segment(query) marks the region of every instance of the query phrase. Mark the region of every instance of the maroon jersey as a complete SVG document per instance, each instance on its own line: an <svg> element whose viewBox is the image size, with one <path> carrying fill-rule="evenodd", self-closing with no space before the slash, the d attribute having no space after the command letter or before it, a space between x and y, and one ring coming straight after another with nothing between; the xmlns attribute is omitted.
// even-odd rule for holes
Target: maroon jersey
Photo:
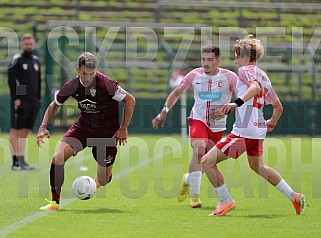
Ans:
<svg viewBox="0 0 321 238"><path fill-rule="evenodd" d="M122 101L126 94L122 90L118 85L117 81L112 80L107 76L99 72L97 72L93 82L90 86L85 87L81 82L79 76L72 79L63 86L55 95L55 102L59 105L63 104L70 96L76 99L78 103L78 107L81 112L79 119L74 124L74 126L79 127L88 132L89 136L93 136L97 137L104 136L111 136L119 129L119 101Z"/></svg>

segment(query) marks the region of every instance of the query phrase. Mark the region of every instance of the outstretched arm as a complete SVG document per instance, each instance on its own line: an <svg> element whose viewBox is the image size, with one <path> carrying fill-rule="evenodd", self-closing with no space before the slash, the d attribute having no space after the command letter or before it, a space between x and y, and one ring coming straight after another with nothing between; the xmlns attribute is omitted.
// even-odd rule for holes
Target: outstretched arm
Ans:
<svg viewBox="0 0 321 238"><path fill-rule="evenodd" d="M163 128L165 125L167 114L169 109L170 110L172 108L180 97L182 93L180 89L178 87L174 89L167 98L164 107L156 117L152 120L152 124L154 129L157 129L160 123L161 123Z"/></svg>
<svg viewBox="0 0 321 238"><path fill-rule="evenodd" d="M38 132L37 139L36 141L39 147L44 143L43 140L43 139L45 136L49 138L50 137L50 133L47 129L47 127L52 120L54 118L59 107L60 106L53 101L48 107L46 111L42 122L40 126Z"/></svg>

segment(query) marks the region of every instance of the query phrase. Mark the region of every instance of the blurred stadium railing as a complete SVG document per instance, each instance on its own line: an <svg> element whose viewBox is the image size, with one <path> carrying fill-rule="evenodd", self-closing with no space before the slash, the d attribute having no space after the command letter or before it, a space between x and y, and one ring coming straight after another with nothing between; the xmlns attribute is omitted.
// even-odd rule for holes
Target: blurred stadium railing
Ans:
<svg viewBox="0 0 321 238"><path fill-rule="evenodd" d="M223 51L223 67L235 70L231 49L236 37L242 37L247 33L257 33L257 27L262 26L259 32L266 49L266 55L259 66L267 70L275 88L283 102L290 105L287 109L290 114L283 115L284 121L277 131L281 133L308 134L321 134L319 125L315 118L321 113L317 106L321 99L321 84L319 76L321 58L319 41L321 32L318 26L320 19L320 2L316 1L310 4L300 3L283 3L265 0L259 3L252 2L230 1L223 2L193 1L154 1L144 0L142 4L122 0L118 1L98 1L94 3L87 1L70 1L65 15L58 13L57 8L64 8L63 3L49 3L46 10L49 16L51 4L55 10L55 19L73 19L73 21L51 21L39 20L36 32L38 40L38 51L43 61L43 72L48 84L43 91L46 105L52 98L52 92L68 79L76 74L74 63L80 53L86 50L98 53L100 71L108 74L136 96L144 107L152 105L146 113L142 106L137 111L140 116L135 116L132 131L139 132L153 132L150 127L150 120L161 107L169 90L168 81L171 70L176 70L184 64L185 68L191 69L200 65L200 48L202 44L211 41L219 44ZM6 81L6 66L9 58L6 54L7 40L3 37L0 43L2 55L0 66L0 94L5 95L2 101L7 99L8 92ZM62 109L55 123L55 128L64 128L75 119L76 106L71 100L67 107ZM180 127L173 119L164 132L178 132ZM2 131L9 127L7 122L5 127L1 122L6 120L0 120ZM155 32L158 41L151 44ZM78 21L90 18L98 21ZM72 3L78 8L71 8ZM2 37L7 33L0 32ZM178 112L173 111L175 118ZM164 34L164 26L168 28ZM132 41L131 36L138 42ZM189 93L190 100L193 94ZM301 117L302 112L305 116Z"/></svg>

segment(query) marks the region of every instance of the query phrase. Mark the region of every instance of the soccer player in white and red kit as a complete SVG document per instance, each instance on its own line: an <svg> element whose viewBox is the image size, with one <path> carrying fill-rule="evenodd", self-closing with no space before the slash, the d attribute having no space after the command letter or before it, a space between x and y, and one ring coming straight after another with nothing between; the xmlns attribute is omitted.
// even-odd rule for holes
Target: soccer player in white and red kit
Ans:
<svg viewBox="0 0 321 238"><path fill-rule="evenodd" d="M92 148L92 154L97 163L97 176L95 179L98 187L107 185L111 181L113 164L117 153L117 143L125 145L128 135L127 128L133 113L135 102L134 97L119 86L117 81L112 80L107 76L97 71L97 57L87 51L79 56L77 70L79 75L67 82L55 95L54 101L49 105L39 129L37 139L37 145L41 145L45 136L50 137L50 133L46 128L54 117L58 109L69 97L73 97L77 101L80 112L79 118L68 130L64 135L58 148L53 156L50 171L50 180L52 199L47 205L40 208L40 210L59 210L59 206L61 190L64 180L64 163L71 157L88 146ZM119 102L124 101L124 109L121 124L119 124Z"/></svg>
<svg viewBox="0 0 321 238"><path fill-rule="evenodd" d="M234 72L219 67L221 60L220 56L221 54L220 50L216 45L209 44L201 48L201 54L202 68L197 68L188 73L181 82L168 97L165 103L163 110L153 119L152 123L154 128L158 128L160 122L164 126L166 119L167 112L172 108L184 91L193 86L194 94L194 104L188 119L189 127L189 133L193 150L193 156L189 166L189 173L184 174L182 184L177 195L177 199L180 203L185 200L189 193L191 194L190 199L190 205L194 208L201 207L202 205L199 195L202 176L200 161L203 155L217 143L222 137L223 133L226 129L226 114L220 114L215 120L213 116L214 109L222 106L231 101L232 94L235 95L237 76ZM221 174L219 169L215 167L217 174Z"/></svg>
<svg viewBox="0 0 321 238"><path fill-rule="evenodd" d="M215 216L223 216L235 207L235 201L231 198L226 186L224 176L222 180L221 173L218 177L215 167L218 163L225 160L230 157L237 159L240 155L246 151L249 165L254 171L265 179L283 194L292 202L297 214L301 214L305 206L305 198L303 194L295 193L289 185L284 180L277 171L265 165L263 159L263 141L267 132L271 132L276 125L278 120L282 113L283 109L282 105L277 96L266 73L257 66L257 62L261 59L264 53L264 49L259 40L255 39L250 35L244 39L237 41L233 48L235 55L235 63L238 69L239 80L237 82L237 99L232 103L227 104L219 110L225 114L235 109L235 122L232 131L228 136L217 143L201 160L202 166L209 180L214 187L219 203L214 211L208 215ZM269 120L265 120L263 114L264 103L273 105L273 115Z"/></svg>

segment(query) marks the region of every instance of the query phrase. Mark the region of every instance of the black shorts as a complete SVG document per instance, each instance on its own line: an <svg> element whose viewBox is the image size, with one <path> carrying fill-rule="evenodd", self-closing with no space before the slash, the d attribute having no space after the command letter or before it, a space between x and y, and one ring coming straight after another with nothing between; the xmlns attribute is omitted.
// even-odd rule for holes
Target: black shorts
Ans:
<svg viewBox="0 0 321 238"><path fill-rule="evenodd" d="M16 129L32 129L34 125L40 108L40 104L38 103L33 103L21 102L20 106L16 108L14 106L12 102L11 105L11 128Z"/></svg>

